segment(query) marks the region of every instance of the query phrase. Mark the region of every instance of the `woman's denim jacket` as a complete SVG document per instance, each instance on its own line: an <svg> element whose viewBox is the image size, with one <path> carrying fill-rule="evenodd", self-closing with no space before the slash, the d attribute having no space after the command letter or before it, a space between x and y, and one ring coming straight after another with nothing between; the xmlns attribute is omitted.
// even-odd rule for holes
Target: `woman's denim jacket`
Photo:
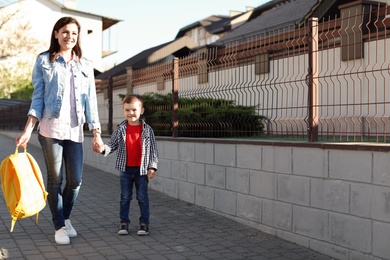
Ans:
<svg viewBox="0 0 390 260"><path fill-rule="evenodd" d="M66 76L67 72L66 63L62 56L59 55L55 62L50 63L50 56L48 52L43 52L37 57L32 74L32 79L34 90L32 97L32 101L28 115L34 116L40 120L42 117L55 118L59 117L61 107L63 98L64 88L66 84L67 77ZM90 61L82 57L76 64L73 69L75 92L77 119L78 117L78 124L81 125L87 122L90 129L100 128L100 124L98 114L95 83L93 67Z"/></svg>

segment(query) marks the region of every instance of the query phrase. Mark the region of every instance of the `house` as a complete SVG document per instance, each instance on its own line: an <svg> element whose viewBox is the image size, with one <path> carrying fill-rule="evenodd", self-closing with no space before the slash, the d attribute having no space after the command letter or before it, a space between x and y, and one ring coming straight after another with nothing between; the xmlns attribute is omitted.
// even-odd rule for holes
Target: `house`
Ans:
<svg viewBox="0 0 390 260"><path fill-rule="evenodd" d="M135 70L156 64L162 62L173 59L173 57L182 57L188 55L195 49L199 46L185 35L184 37L149 48L128 59L106 71L101 74L96 76L96 80L104 80L113 77L121 75L126 74L128 66Z"/></svg>
<svg viewBox="0 0 390 260"><path fill-rule="evenodd" d="M304 22L306 17L310 17L309 13L319 0L293 0L289 1L283 0L273 0L275 1L270 1L254 9L247 21L247 22L236 29L229 32L219 39L216 43L218 45L224 45L238 41L243 42L252 40L255 37L262 37L267 36L267 33L274 32L279 29L291 29L296 28L300 23Z"/></svg>
<svg viewBox="0 0 390 260"><path fill-rule="evenodd" d="M8 24L8 30L11 30L18 25L24 25L29 28L28 33L36 40L37 50L32 55L34 58L38 53L48 49L50 41L50 35L55 22L60 18L64 16L71 16L76 18L81 24L81 44L84 52L84 56L93 61L94 66L97 71L103 71L102 59L114 51L110 50L103 50L103 37L109 37L109 34L103 33L122 20L117 19L77 10L77 0L64 0L62 4L55 0L19 0L7 5L0 7L0 15L4 17L12 15L12 19ZM2 28L2 37L7 36L4 28ZM23 58L27 58L24 53Z"/></svg>
<svg viewBox="0 0 390 260"><path fill-rule="evenodd" d="M234 29L245 22L251 15L254 9L253 7L247 7L247 12L243 12L231 11L229 16L213 15L199 21L193 23L180 29L175 39L177 39L183 36L187 36L195 42L201 47L215 42L226 33Z"/></svg>
<svg viewBox="0 0 390 260"><path fill-rule="evenodd" d="M331 20L344 15L341 7L351 3L354 6L365 6L369 8L373 5L374 9L380 2L385 3L386 0L379 1L351 0L272 0L254 9L246 23L234 30L230 31L218 40L217 40L215 45L224 46L230 43L242 43L261 38L266 37L275 32L291 29L300 28L312 17L316 17L320 20ZM343 8L347 10L351 11L353 9Z"/></svg>
<svg viewBox="0 0 390 260"><path fill-rule="evenodd" d="M231 11L229 16L213 15L184 27L180 29L174 40L155 46L143 51L119 64L101 74L96 76L96 80L105 80L109 78L125 74L129 66L134 70L171 60L175 57L184 57L189 55L206 46L215 42L228 31L232 30L245 22L250 16L254 9L253 7L247 7L247 11L243 12Z"/></svg>

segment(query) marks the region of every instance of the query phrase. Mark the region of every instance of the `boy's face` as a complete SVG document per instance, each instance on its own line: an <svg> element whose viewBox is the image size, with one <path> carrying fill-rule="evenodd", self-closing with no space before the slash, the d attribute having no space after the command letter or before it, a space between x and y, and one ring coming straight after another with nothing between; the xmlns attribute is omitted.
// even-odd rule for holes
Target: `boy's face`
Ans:
<svg viewBox="0 0 390 260"><path fill-rule="evenodd" d="M125 118L128 122L129 124L134 125L138 125L139 123L139 119L141 114L143 114L144 110L142 106L140 101L133 101L135 102L128 103L124 103L123 106L123 113Z"/></svg>

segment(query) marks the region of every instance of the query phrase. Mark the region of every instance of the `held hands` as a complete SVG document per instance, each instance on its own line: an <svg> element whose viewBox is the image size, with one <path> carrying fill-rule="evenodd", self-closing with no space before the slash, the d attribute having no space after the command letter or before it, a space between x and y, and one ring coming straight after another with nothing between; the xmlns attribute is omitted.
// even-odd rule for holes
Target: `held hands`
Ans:
<svg viewBox="0 0 390 260"><path fill-rule="evenodd" d="M97 153L100 153L104 151L104 144L102 139L101 138L100 134L94 134L94 137L92 143L92 150Z"/></svg>

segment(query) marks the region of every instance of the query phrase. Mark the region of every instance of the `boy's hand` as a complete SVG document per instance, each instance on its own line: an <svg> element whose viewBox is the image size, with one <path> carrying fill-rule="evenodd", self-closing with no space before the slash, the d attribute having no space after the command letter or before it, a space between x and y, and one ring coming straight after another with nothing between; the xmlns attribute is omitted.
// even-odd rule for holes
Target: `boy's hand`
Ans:
<svg viewBox="0 0 390 260"><path fill-rule="evenodd" d="M100 154L104 151L105 151L105 149L104 144L103 144L99 146L99 144L95 144L93 148L93 151Z"/></svg>
<svg viewBox="0 0 390 260"><path fill-rule="evenodd" d="M155 176L155 170L153 169L149 169L147 175L148 179L153 179Z"/></svg>
<svg viewBox="0 0 390 260"><path fill-rule="evenodd" d="M95 148L97 149L94 149L95 152L100 154L104 152L102 151L105 151L104 143L102 146L98 147Z"/></svg>

